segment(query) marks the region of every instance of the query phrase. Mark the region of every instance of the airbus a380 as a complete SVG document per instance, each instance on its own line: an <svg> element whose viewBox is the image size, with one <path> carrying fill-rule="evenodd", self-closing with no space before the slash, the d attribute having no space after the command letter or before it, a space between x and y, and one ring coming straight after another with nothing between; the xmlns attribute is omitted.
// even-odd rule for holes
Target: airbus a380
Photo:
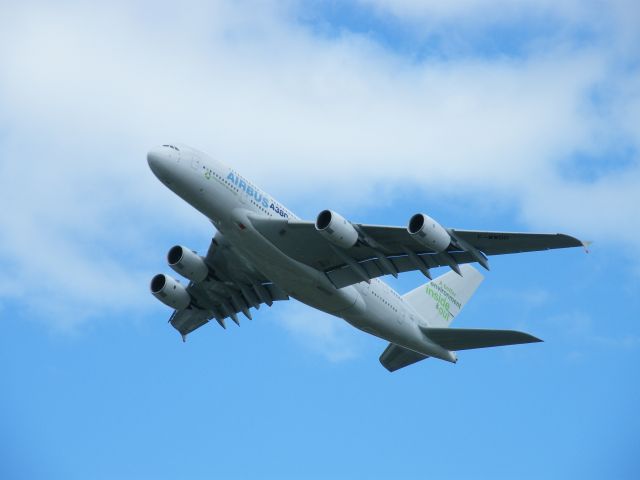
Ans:
<svg viewBox="0 0 640 480"><path fill-rule="evenodd" d="M522 331L448 328L484 278L471 264L476 263L488 270L488 256L587 245L573 237L561 234L520 233L473 231L445 228L426 214L418 213L412 216L406 227L369 225L350 222L332 210L322 210L314 221L301 220L287 208L235 170L198 150L182 145L163 145L149 151L147 157L151 170L162 183L209 219L217 230L205 257L181 245L173 246L166 255L170 267L190 281L186 287L169 275L159 274L152 278L150 288L153 295L174 310L169 322L183 337L214 319L225 329L228 317L239 325L238 313L252 319L251 309L292 297L312 307L343 319L358 329L390 342L379 359L387 370L394 371L429 357L456 363L458 350L537 342L541 340ZM431 280L427 284L401 296L378 277L396 275L408 271L420 271ZM450 271L432 281L431 269L447 265Z"/></svg>

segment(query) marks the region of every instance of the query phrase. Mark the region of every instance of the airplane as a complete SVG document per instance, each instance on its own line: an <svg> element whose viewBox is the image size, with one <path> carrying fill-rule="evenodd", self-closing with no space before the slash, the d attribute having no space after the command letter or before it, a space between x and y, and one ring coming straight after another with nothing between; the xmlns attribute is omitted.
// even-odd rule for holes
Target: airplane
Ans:
<svg viewBox="0 0 640 480"><path fill-rule="evenodd" d="M457 363L456 352L462 350L538 342L542 340L526 333L509 330L450 328L451 323L478 288L484 277L471 263L489 269L488 256L582 246L587 248L587 243L565 234L518 233L464 230L444 227L425 213L417 213L411 217L406 227L359 224L351 222L333 210L323 209L314 221L301 220L285 206L234 169L196 149L180 144L168 144L153 148L146 154L150 169L163 184L210 220L216 230L206 255L202 256L182 245L171 246L167 255L168 266L189 281L186 287L168 274L156 274L150 282L151 294L174 310L169 321L185 340L187 335L213 319L224 329L228 318L240 326L239 312L251 320L253 309L293 298L309 306L343 319L356 328L389 342L379 360L388 371L395 371L430 357ZM430 281L402 296L379 278L386 275L396 276L407 271L419 271ZM451 269L433 280L431 270L442 265Z"/></svg>

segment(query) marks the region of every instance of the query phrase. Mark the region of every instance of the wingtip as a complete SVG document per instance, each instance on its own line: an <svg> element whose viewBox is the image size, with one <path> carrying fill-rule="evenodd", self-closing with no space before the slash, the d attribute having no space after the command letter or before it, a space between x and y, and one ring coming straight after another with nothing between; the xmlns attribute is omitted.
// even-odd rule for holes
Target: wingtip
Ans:
<svg viewBox="0 0 640 480"><path fill-rule="evenodd" d="M586 254L590 253L590 246L592 245L593 241L583 241L581 242Z"/></svg>
<svg viewBox="0 0 640 480"><path fill-rule="evenodd" d="M517 333L521 335L521 339L522 343L540 343L545 341L535 336L525 332L518 331Z"/></svg>

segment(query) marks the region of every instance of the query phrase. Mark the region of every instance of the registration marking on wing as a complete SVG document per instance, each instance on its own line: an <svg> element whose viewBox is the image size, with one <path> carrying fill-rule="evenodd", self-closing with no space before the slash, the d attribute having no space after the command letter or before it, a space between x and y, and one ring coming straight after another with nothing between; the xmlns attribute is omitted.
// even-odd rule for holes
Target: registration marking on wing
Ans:
<svg viewBox="0 0 640 480"><path fill-rule="evenodd" d="M506 234L493 234L489 235L483 234L477 234L477 238L479 239L500 240L508 240L512 237L511 236Z"/></svg>

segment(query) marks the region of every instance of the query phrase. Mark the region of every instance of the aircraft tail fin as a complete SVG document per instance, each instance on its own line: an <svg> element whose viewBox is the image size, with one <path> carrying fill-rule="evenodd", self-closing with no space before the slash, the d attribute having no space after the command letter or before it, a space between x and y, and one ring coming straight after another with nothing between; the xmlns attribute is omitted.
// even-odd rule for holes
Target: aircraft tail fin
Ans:
<svg viewBox="0 0 640 480"><path fill-rule="evenodd" d="M403 298L421 317L419 328L429 340L450 353L462 350L540 342L543 341L524 332L508 330L449 328L450 324L474 294L484 278L477 270L469 265L460 265L461 275L451 271L404 295ZM391 343L380 357L380 361L387 370L395 371L429 357Z"/></svg>
<svg viewBox="0 0 640 480"><path fill-rule="evenodd" d="M409 303L426 322L429 327L448 327L452 321L459 313L475 292L484 278L482 274L470 265L460 265L461 275L451 271L415 289L404 295L403 299Z"/></svg>

